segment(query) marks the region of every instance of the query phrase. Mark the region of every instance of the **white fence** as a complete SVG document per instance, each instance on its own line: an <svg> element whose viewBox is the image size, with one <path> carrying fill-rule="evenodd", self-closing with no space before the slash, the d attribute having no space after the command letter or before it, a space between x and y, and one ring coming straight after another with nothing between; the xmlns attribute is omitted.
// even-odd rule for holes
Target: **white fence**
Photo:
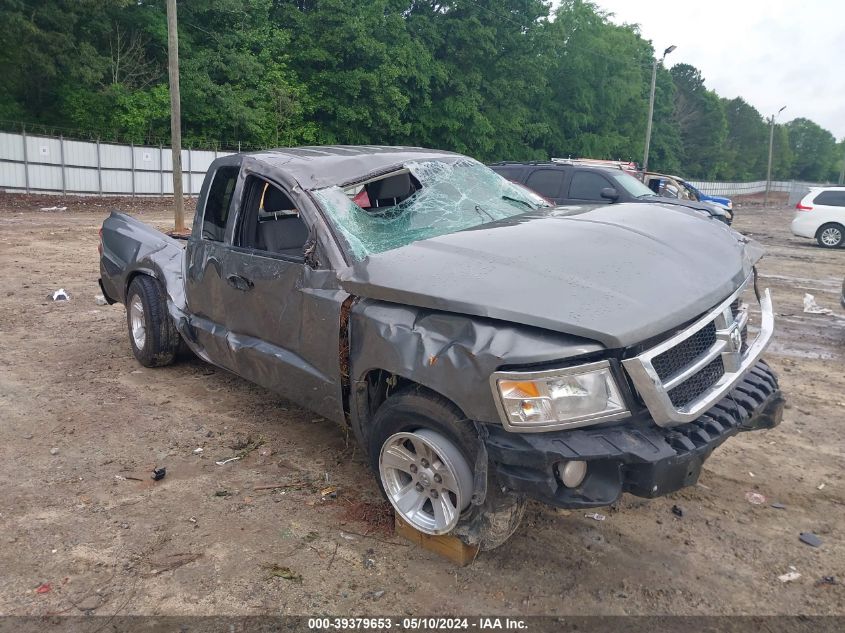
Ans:
<svg viewBox="0 0 845 633"><path fill-rule="evenodd" d="M170 147L156 146L139 146L72 140L57 137L0 132L0 189L23 192L116 195L172 195L172 156ZM206 171L215 158L233 153L204 150L184 149L182 155L185 195L195 195L199 193ZM766 188L766 180L750 182L705 182L691 181L693 185L708 195L732 196L763 193ZM793 205L804 196L814 183L801 183L793 181L772 181L771 192L789 192L789 204Z"/></svg>
<svg viewBox="0 0 845 633"><path fill-rule="evenodd" d="M751 194L764 193L766 189L766 180L746 182L712 182L690 181L690 183L704 193L709 195L722 196L748 195ZM777 192L789 192L794 184L793 181L772 181L770 191Z"/></svg>
<svg viewBox="0 0 845 633"><path fill-rule="evenodd" d="M0 188L8 191L113 195L172 195L172 156L170 147L152 147L69 140L64 138L0 132ZM199 191L205 174L213 159L231 152L186 149L182 151L183 187L186 195L196 195Z"/></svg>

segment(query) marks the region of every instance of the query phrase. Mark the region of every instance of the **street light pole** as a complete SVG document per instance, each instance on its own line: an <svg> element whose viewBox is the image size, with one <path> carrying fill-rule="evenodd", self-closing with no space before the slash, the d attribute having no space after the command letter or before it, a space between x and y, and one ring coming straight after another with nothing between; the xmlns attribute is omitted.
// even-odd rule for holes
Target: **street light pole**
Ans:
<svg viewBox="0 0 845 633"><path fill-rule="evenodd" d="M658 63L662 63L667 55L677 48L675 45L670 45L664 52L660 60L654 59L653 64L650 94L645 145L644 149L643 168L642 166L643 173L647 172L651 137L656 85L656 78Z"/></svg>
<svg viewBox="0 0 845 633"><path fill-rule="evenodd" d="M779 109L777 113L772 115L770 119L770 135L768 157L767 178L766 182L765 199L764 206L768 208L769 201L769 197L771 186L771 176L773 152L773 136L775 121L776 117L787 107L785 105Z"/></svg>
<svg viewBox="0 0 845 633"><path fill-rule="evenodd" d="M845 181L845 156L843 156L843 162L842 167L840 171L838 182L839 185L842 185ZM845 139L843 139L843 147L845 147Z"/></svg>
<svg viewBox="0 0 845 633"><path fill-rule="evenodd" d="M173 189L175 208L175 233L181 234L185 233L183 190L181 156L181 111L179 77L178 42L177 17L176 0L167 0L168 54L169 81L171 108L171 133Z"/></svg>

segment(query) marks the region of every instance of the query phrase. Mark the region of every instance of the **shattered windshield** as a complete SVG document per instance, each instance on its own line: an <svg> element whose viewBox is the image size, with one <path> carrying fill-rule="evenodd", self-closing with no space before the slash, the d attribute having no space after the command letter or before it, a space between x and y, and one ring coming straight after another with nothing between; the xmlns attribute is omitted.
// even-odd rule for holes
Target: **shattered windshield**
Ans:
<svg viewBox="0 0 845 633"><path fill-rule="evenodd" d="M347 242L354 257L360 260L369 255L398 248L416 241L456 232L522 214L547 205L533 193L515 185L473 159L462 158L451 162L435 160L405 163L400 169L376 180L344 188L336 186L317 190L313 193Z"/></svg>

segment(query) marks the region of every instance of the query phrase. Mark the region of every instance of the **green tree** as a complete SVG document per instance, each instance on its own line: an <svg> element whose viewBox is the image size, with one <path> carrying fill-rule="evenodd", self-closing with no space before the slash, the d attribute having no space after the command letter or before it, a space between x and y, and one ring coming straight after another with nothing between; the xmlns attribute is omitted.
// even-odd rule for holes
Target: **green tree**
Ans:
<svg viewBox="0 0 845 633"><path fill-rule="evenodd" d="M816 182L826 181L834 179L836 159L836 140L832 134L809 119L803 118L797 118L786 124L790 148L793 155L793 173L795 178L802 180Z"/></svg>
<svg viewBox="0 0 845 633"><path fill-rule="evenodd" d="M727 133L727 124L722 104L717 95L705 87L703 78L699 70L689 64L679 64L672 67L671 72L675 88L675 117L683 144L682 163L684 170L692 177L708 179L714 177L719 171L722 149Z"/></svg>
<svg viewBox="0 0 845 633"><path fill-rule="evenodd" d="M537 107L542 100L547 79L544 70L542 27L549 11L541 0L492 0L481 2L466 0L414 0L407 12L406 25L411 38L431 54L425 66L427 80L423 90L414 90L409 110L413 124L409 139L413 142L472 154L484 160L547 157L543 145L549 126Z"/></svg>
<svg viewBox="0 0 845 633"><path fill-rule="evenodd" d="M549 88L543 114L551 130L545 143L552 154L639 160L643 149L651 71L652 49L638 34L634 27L614 25L590 3L579 0L564 0L557 9L555 20L546 26L546 63ZM663 154L664 146L658 142L657 154ZM662 93L666 88L665 82L661 82Z"/></svg>
<svg viewBox="0 0 845 633"><path fill-rule="evenodd" d="M765 177L767 165L768 127L759 112L741 98L738 97L730 100L722 100L727 122L727 135L723 148L722 160L717 176L722 179L735 180L757 180Z"/></svg>

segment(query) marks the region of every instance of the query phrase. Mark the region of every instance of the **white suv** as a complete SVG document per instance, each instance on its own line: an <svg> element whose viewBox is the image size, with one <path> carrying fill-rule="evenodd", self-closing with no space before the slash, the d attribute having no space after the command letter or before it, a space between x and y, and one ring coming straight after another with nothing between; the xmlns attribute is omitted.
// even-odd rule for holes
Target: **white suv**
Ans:
<svg viewBox="0 0 845 633"><path fill-rule="evenodd" d="M797 236L816 239L820 246L828 248L836 248L845 245L845 187L812 187L810 191L796 206L797 212L791 226L793 234Z"/></svg>

